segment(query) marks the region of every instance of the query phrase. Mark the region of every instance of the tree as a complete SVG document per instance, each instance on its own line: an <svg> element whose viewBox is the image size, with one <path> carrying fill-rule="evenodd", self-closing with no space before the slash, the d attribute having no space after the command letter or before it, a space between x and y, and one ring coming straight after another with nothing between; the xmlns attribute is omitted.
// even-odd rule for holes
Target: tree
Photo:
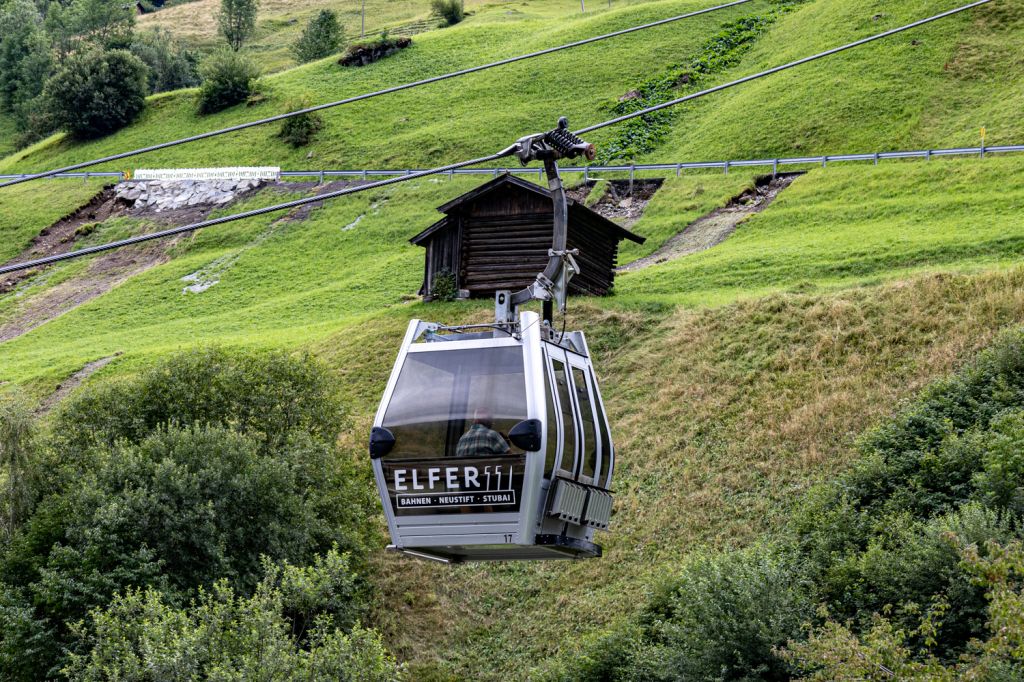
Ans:
<svg viewBox="0 0 1024 682"><path fill-rule="evenodd" d="M338 51L342 43L343 27L339 24L336 13L332 10L326 9L320 11L308 24L301 35L292 48L293 53L298 61L307 62L326 57Z"/></svg>
<svg viewBox="0 0 1024 682"><path fill-rule="evenodd" d="M0 8L0 108L16 115L21 121L25 117L27 105L41 94L43 87L53 68L53 60L49 45L49 40L43 28L42 18L32 0L13 0Z"/></svg>
<svg viewBox="0 0 1024 682"><path fill-rule="evenodd" d="M443 20L442 26L452 26L462 21L465 15L463 0L431 0L431 10Z"/></svg>
<svg viewBox="0 0 1024 682"><path fill-rule="evenodd" d="M45 85L44 95L51 104L55 122L76 137L85 139L99 137L119 129L132 122L143 110L148 89L148 69L143 62L126 50L103 51L94 49L89 51L76 53L65 59L63 65Z"/></svg>
<svg viewBox="0 0 1024 682"><path fill-rule="evenodd" d="M24 480L26 471L33 448L35 426L26 396L16 393L12 395L0 397L0 460L6 476L6 488L0 495L4 502L2 526L8 542L21 521L28 507L28 487Z"/></svg>
<svg viewBox="0 0 1024 682"><path fill-rule="evenodd" d="M70 653L85 654L88 646L70 626L131 588L151 589L164 604L185 605L200 589L224 578L235 595L252 595L268 577L267 561L313 567L274 573L275 587L286 597L284 617L293 624L293 639L303 646L324 613L346 632L364 611L364 584L353 577L363 563L372 530L367 520L375 500L365 471L335 445L343 418L334 378L316 361L283 353L245 353L205 349L175 356L133 378L90 386L59 406L49 419L52 430L26 463L29 498L24 518L0 553L0 669L4 680L55 679ZM317 558L335 547L344 559Z"/></svg>
<svg viewBox="0 0 1024 682"><path fill-rule="evenodd" d="M123 0L77 0L68 4L50 3L46 20L47 30L59 55L63 58L86 47L94 46L104 49L128 49L131 44L135 18L134 3L127 3Z"/></svg>
<svg viewBox="0 0 1024 682"><path fill-rule="evenodd" d="M219 30L226 40L230 48L234 51L238 51L246 40L250 37L254 30L257 11L257 0L221 0L221 8L218 17Z"/></svg>
<svg viewBox="0 0 1024 682"><path fill-rule="evenodd" d="M177 43L166 29L157 28L152 30L138 33L133 38L131 50L138 57L150 68L148 81L150 93L162 92L199 85L200 81L197 66L197 56Z"/></svg>
<svg viewBox="0 0 1024 682"><path fill-rule="evenodd" d="M250 598L239 594L225 579L199 592L198 598L186 607L175 606L156 590L135 590L116 598L107 609L92 612L90 621L77 627L81 638L89 645L85 653L73 655L64 672L68 678L85 682L115 679L131 682L158 680L231 679L290 680L359 680L365 682L395 682L403 678L403 669L385 648L377 632L337 621L330 604L346 598L344 587L352 581L345 556L332 552L306 570L286 564L280 568L267 564L265 577ZM298 629L292 616L299 609L311 627Z"/></svg>

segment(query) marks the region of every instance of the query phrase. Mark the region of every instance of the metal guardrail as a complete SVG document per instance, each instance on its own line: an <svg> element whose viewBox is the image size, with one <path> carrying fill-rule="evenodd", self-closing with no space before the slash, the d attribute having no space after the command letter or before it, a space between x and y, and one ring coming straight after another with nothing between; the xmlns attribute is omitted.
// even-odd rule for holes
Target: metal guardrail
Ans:
<svg viewBox="0 0 1024 682"><path fill-rule="evenodd" d="M586 181L592 173L627 172L632 176L638 171L674 171L677 176L687 169L722 169L725 173L734 168L757 167L771 167L774 175L781 167L812 164L827 167L828 163L870 161L877 165L881 160L898 159L913 159L954 156L977 156L982 159L988 154L1018 153L1024 151L1024 145L1005 145L924 150L775 158L765 159L595 166L560 167L561 173L582 173ZM416 173L420 169L366 170L316 170L282 171L280 177L285 178L317 178L320 183L329 178L353 177L366 180L371 177L406 175ZM446 175L490 175L495 177L503 173L543 176L543 168L498 167L494 168L467 168L450 171ZM123 172L79 172L59 174L51 177L84 179L109 177L123 180ZM0 180L23 178L28 175L0 175Z"/></svg>

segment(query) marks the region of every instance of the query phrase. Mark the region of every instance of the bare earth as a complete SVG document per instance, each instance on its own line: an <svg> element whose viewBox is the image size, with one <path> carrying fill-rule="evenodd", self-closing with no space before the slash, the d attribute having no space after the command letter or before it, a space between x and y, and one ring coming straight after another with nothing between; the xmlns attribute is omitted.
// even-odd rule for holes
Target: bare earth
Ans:
<svg viewBox="0 0 1024 682"><path fill-rule="evenodd" d="M780 175L763 185L759 185L735 198L725 206L715 210L687 226L683 231L670 238L663 246L650 255L636 260L617 269L617 272L630 272L708 249L720 243L730 236L742 221L766 208L780 192L791 184L797 175Z"/></svg>

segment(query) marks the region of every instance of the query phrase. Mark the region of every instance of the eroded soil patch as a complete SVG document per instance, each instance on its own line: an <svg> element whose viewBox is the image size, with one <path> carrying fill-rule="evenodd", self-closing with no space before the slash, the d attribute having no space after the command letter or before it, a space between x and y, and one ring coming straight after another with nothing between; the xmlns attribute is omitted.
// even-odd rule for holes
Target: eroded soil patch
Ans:
<svg viewBox="0 0 1024 682"><path fill-rule="evenodd" d="M758 179L754 187L733 198L726 206L717 209L688 225L684 230L670 238L663 246L650 255L636 260L617 269L617 272L630 272L708 249L728 238L742 221L765 209L782 190L789 186L799 174L786 174L774 177L766 176Z"/></svg>

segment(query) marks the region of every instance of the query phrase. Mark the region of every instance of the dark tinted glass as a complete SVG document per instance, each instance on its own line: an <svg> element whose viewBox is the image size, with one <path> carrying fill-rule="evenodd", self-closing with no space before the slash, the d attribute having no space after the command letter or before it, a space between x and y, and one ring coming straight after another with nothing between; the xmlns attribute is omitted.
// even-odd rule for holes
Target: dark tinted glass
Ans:
<svg viewBox="0 0 1024 682"><path fill-rule="evenodd" d="M607 488L609 484L608 480L614 460L614 456L609 427L607 422L602 400L594 377L591 372L592 394L596 403L599 435L601 443L602 463L598 478L594 484L600 487Z"/></svg>
<svg viewBox="0 0 1024 682"><path fill-rule="evenodd" d="M575 465L576 421L570 395L570 384L564 363L553 359L553 364L557 396L563 424L563 432L562 453L559 468L573 474Z"/></svg>
<svg viewBox="0 0 1024 682"><path fill-rule="evenodd" d="M597 443L592 401L591 400L589 386L583 370L574 367L572 371L578 406L580 411L583 436L582 449L583 455L581 475L594 478L597 460Z"/></svg>
<svg viewBox="0 0 1024 682"><path fill-rule="evenodd" d="M547 422L547 436L545 462L545 477L550 477L554 467L557 454L558 440L559 442L556 414L556 398L553 392L549 374L545 363L543 371L544 375L545 391L545 399L547 403L547 410L546 414Z"/></svg>
<svg viewBox="0 0 1024 682"><path fill-rule="evenodd" d="M387 459L455 457L461 439L477 421L496 434L484 434L476 439L481 445L474 455L501 454L506 446L510 452L522 452L508 442L507 435L512 426L527 418L525 382L522 350L517 346L490 348L428 351L407 354L382 424L394 434L397 443Z"/></svg>

